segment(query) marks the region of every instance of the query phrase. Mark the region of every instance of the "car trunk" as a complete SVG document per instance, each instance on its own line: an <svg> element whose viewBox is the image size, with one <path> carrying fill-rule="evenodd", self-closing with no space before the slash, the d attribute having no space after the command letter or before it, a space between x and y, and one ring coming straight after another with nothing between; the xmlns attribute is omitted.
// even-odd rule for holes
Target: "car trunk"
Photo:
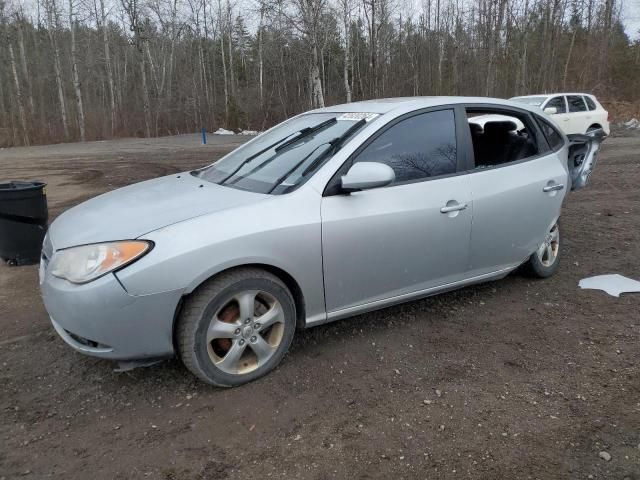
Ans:
<svg viewBox="0 0 640 480"><path fill-rule="evenodd" d="M600 145L605 137L605 133L601 128L584 134L571 134L567 135L569 141L568 166L571 179L571 190L578 190L584 187L588 183L589 177L594 170Z"/></svg>

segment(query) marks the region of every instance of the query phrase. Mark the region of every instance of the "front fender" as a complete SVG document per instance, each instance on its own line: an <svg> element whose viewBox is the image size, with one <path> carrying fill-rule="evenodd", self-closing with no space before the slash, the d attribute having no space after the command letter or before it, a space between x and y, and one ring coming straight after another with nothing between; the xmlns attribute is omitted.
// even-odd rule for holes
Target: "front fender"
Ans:
<svg viewBox="0 0 640 480"><path fill-rule="evenodd" d="M275 267L288 273L298 284L304 296L307 318L325 315L322 269L321 230L319 203L320 195L312 189L299 189L295 195L278 196L269 201L200 217L159 229L141 237L155 242L155 247L148 255L115 274L130 295L143 295L179 289L186 295L207 279L222 271L239 266L253 264L262 264Z"/></svg>

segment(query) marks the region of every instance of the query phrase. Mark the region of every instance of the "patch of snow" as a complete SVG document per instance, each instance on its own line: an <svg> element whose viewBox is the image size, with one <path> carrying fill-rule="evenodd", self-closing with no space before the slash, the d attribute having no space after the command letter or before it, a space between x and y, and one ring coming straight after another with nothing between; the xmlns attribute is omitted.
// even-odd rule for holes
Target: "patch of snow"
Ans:
<svg viewBox="0 0 640 480"><path fill-rule="evenodd" d="M628 129L636 129L636 128L640 129L640 122L638 119L634 118L632 118L632 119L622 124Z"/></svg>
<svg viewBox="0 0 640 480"><path fill-rule="evenodd" d="M214 134L221 135L234 135L234 132L232 131L221 128L218 129L218 130L214 132Z"/></svg>
<svg viewBox="0 0 640 480"><path fill-rule="evenodd" d="M261 132L259 132L255 130L244 130L240 132L239 135L247 135L254 136L259 134Z"/></svg>
<svg viewBox="0 0 640 480"><path fill-rule="evenodd" d="M613 296L619 297L621 293L632 293L636 292L640 293L640 282L623 276L618 274L610 274L590 277L580 280L579 287L583 289L600 289Z"/></svg>

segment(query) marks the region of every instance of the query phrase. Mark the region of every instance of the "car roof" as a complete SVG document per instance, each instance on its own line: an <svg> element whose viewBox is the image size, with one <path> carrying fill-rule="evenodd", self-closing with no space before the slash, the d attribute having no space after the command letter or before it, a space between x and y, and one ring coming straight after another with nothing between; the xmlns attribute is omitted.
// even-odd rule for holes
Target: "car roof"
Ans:
<svg viewBox="0 0 640 480"><path fill-rule="evenodd" d="M549 97L562 95L566 96L567 95L574 95L594 97L593 95L588 93L574 92L557 92L555 93L534 94L528 95L524 95L512 97L510 98L519 98L542 97Z"/></svg>
<svg viewBox="0 0 640 480"><path fill-rule="evenodd" d="M442 96L425 96L423 97L407 97L387 98L361 101L336 105L313 110L308 113L371 113L384 114L400 108L404 110L414 110L438 106L464 103L475 104L492 104L525 108L523 105L503 99L484 97Z"/></svg>

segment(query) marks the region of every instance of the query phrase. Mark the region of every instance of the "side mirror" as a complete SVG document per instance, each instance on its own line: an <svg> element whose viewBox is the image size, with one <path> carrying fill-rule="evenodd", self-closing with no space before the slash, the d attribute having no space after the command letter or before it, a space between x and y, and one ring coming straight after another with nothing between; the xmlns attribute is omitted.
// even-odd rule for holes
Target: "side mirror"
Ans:
<svg viewBox="0 0 640 480"><path fill-rule="evenodd" d="M342 176L341 183L342 191L347 193L355 191L371 189L385 186L391 184L395 179L395 174L392 168L385 164L374 162L360 162L354 164L349 170L346 175Z"/></svg>
<svg viewBox="0 0 640 480"><path fill-rule="evenodd" d="M551 115L559 113L556 107L546 107L545 109L544 107L544 112Z"/></svg>

